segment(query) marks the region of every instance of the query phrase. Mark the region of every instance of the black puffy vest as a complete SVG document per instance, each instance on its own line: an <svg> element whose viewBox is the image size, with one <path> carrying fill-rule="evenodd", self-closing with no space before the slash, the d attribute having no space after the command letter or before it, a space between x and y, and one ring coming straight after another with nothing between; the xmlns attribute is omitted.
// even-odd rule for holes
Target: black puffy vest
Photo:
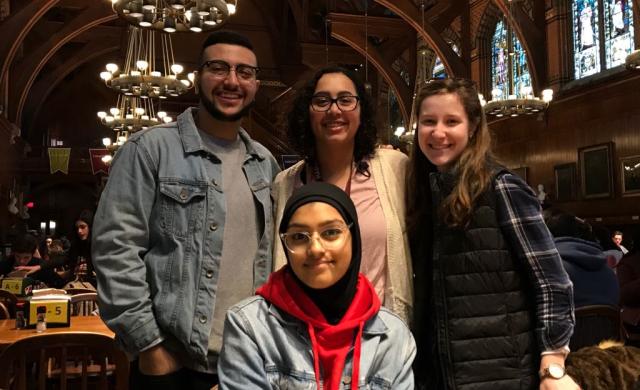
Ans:
<svg viewBox="0 0 640 390"><path fill-rule="evenodd" d="M426 314L430 318L433 367L441 388L453 390L516 390L538 388L539 349L533 332L535 325L533 294L531 285L524 268L512 254L497 222L496 209L496 195L492 185L476 202L469 225L464 229L448 227L434 219L430 282L431 286L430 296L432 312ZM442 201L452 190L455 180L448 174L433 173L430 177L435 212ZM502 172L498 170L496 176Z"/></svg>

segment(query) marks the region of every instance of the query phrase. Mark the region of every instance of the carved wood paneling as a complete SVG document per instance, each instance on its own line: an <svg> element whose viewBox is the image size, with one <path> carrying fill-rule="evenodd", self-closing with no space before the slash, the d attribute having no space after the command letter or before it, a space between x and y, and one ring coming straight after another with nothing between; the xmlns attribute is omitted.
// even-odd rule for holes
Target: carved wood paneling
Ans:
<svg viewBox="0 0 640 390"><path fill-rule="evenodd" d="M613 163L615 196L610 199L578 200L571 202L555 203L560 207L583 217L623 218L629 223L631 215L640 215L640 197L621 197L619 158L627 156L640 155L640 107L635 99L630 98L640 89L640 75L634 75L623 73L596 86L577 88L565 92L564 97L552 102L547 113L539 118L534 116L503 120L492 124L496 137L496 152L509 167L518 167L525 166L529 168L529 183L534 189L537 184L543 184L552 197L555 193L554 166L566 163L578 162L578 148L609 142L614 142Z"/></svg>

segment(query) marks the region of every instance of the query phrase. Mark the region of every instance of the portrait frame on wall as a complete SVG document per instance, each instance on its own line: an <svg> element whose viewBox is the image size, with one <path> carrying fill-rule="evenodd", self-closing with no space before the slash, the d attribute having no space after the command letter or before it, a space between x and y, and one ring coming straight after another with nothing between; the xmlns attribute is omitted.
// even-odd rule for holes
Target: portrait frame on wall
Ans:
<svg viewBox="0 0 640 390"><path fill-rule="evenodd" d="M636 156L631 156L620 158L620 168L621 184L622 196L640 196L640 155L634 155Z"/></svg>
<svg viewBox="0 0 640 390"><path fill-rule="evenodd" d="M576 200L577 194L576 162L563 164L554 166L555 186L556 200L560 202L571 201Z"/></svg>
<svg viewBox="0 0 640 390"><path fill-rule="evenodd" d="M578 149L578 156L580 175L580 185L582 197L586 199L608 198L613 196L613 174L612 164L613 142L600 144L581 148Z"/></svg>

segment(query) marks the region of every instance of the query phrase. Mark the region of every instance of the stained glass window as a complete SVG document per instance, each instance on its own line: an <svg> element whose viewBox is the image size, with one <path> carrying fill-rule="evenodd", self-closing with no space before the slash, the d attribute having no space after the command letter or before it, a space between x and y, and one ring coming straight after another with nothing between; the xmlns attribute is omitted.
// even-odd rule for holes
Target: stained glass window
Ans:
<svg viewBox="0 0 640 390"><path fill-rule="evenodd" d="M607 69L624 63L626 56L632 52L634 47L633 24L633 17L631 7L631 0L604 0L604 22L605 56Z"/></svg>
<svg viewBox="0 0 640 390"><path fill-rule="evenodd" d="M526 53L517 37L513 33L513 41L512 43L514 55L512 57L512 76L514 84L513 94L520 95L527 95L523 91L523 87L532 87L531 79L526 58Z"/></svg>
<svg viewBox="0 0 640 390"><path fill-rule="evenodd" d="M604 69L608 69L623 64L627 55L633 51L634 45L634 35L632 5L632 0L574 0L572 4L573 18L574 60L574 74L577 79L597 73Z"/></svg>
<svg viewBox="0 0 640 390"><path fill-rule="evenodd" d="M432 77L434 78L443 79L448 77L445 67L442 61L439 56L436 56L436 57L432 73ZM459 49L456 44L449 42L448 42L455 53L459 55Z"/></svg>
<svg viewBox="0 0 640 390"><path fill-rule="evenodd" d="M509 94L509 77L508 73L509 53L509 48L507 36L508 35L503 21L498 21L492 40L492 83L493 89L501 91L500 95L506 98Z"/></svg>
<svg viewBox="0 0 640 390"><path fill-rule="evenodd" d="M439 56L437 56L435 60L435 62L433 70L433 78L443 79L448 77L447 76L446 70Z"/></svg>
<svg viewBox="0 0 640 390"><path fill-rule="evenodd" d="M573 25L574 47L574 73L576 79L597 73L601 70L600 59L599 25L598 26L599 12L599 0L577 0L573 2Z"/></svg>
<svg viewBox="0 0 640 390"><path fill-rule="evenodd" d="M492 41L492 91L500 91L497 97L506 98L510 95L523 95L523 87L531 87L531 78L527 62L526 53L520 42L515 34L507 29L504 21L499 21L496 26Z"/></svg>

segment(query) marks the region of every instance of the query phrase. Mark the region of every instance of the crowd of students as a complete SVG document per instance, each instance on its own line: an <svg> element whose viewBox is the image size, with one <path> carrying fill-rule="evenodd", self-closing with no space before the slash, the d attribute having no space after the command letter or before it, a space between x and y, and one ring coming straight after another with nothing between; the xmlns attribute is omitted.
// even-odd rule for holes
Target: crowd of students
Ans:
<svg viewBox="0 0 640 390"><path fill-rule="evenodd" d="M39 237L27 232L18 234L13 241L11 253L8 257L0 262L0 277L14 276L19 277L27 277L40 284L47 287L62 288L75 281L86 283L86 287L95 288L95 276L91 259L91 226L93 222L93 213L88 210L82 210L74 222L74 231L71 241L64 237L57 238L49 237Z"/></svg>

